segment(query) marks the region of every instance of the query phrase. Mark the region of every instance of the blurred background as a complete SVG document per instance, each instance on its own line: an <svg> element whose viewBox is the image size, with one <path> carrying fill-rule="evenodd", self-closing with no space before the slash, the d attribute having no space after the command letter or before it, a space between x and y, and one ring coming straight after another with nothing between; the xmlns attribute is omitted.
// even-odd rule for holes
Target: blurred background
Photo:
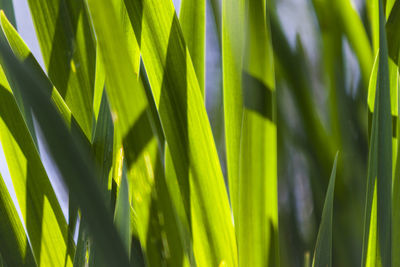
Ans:
<svg viewBox="0 0 400 267"><path fill-rule="evenodd" d="M361 257L362 233L368 149L368 131L367 90L358 61L347 39L337 26L338 22L323 16L317 6L324 0L277 0L270 5L271 15L271 28L276 62L278 125L279 230L280 234L280 249L282 266L303 266L306 259L312 256L334 154L339 150L338 175L336 182L333 221L333 266L360 266ZM217 0L208 0L206 34L206 105L222 165L225 169L223 111L222 94L220 33L221 29L221 3ZM26 0L14 0L14 5L18 30L39 62L43 67L43 61ZM68 220L68 194L43 144L39 144L45 166L60 201L64 214ZM366 31L370 35L366 17L366 6L364 0L352 0L351 4L363 21ZM0 144L0 170L15 202L15 195ZM180 0L173 0L178 14Z"/></svg>

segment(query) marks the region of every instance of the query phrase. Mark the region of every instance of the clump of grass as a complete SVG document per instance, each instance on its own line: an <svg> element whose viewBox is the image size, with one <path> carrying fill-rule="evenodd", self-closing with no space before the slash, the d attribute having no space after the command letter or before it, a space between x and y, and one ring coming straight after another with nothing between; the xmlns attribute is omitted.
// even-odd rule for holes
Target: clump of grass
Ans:
<svg viewBox="0 0 400 267"><path fill-rule="evenodd" d="M0 175L0 266L310 266L355 266L396 266L400 263L399 222L399 124L398 85L400 10L400 1L369 0L365 3L367 16L365 23L348 0L312 0L312 10L315 14L321 51L317 51L319 72L311 67L302 46L303 36L298 36L295 48L290 45L281 26L282 16L278 17L276 4L273 0L221 1L204 1L182 0L179 17L171 0L28 0L45 65L43 70L17 31L12 0L1 1L0 76L0 139L17 199L14 203ZM212 8L221 58L221 84L216 85L222 92L222 108L206 109L205 100L210 92L206 75L206 4ZM44 163L49 157L60 174L69 194L68 221L64 215ZM346 88L344 40L348 42L358 63L361 76L355 95ZM317 74L327 97L324 117L312 90L321 90L311 78ZM219 139L218 127L212 128L219 121L210 122L211 112L219 112L223 119L223 138ZM293 167L293 161L298 155L305 160ZM364 218L359 211L364 206Z"/></svg>

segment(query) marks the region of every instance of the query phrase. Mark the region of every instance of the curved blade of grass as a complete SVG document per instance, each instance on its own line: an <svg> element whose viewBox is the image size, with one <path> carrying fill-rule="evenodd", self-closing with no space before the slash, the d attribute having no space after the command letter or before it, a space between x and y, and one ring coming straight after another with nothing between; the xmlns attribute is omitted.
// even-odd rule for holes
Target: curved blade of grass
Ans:
<svg viewBox="0 0 400 267"><path fill-rule="evenodd" d="M94 240L99 245L100 250L104 257L106 264L121 266L129 266L129 261L117 232L113 225L111 214L106 206L94 174L93 167L88 151L84 149L80 138L74 133L71 134L67 127L51 102L49 93L44 89L46 86L41 79L35 76L24 63L17 60L12 54L7 47L1 45L1 53L4 59L4 66L13 74L20 85L22 96L33 111L37 120L38 124L42 130L44 140L48 147L50 154L53 158L65 181L81 209L83 218L87 221L90 230Z"/></svg>
<svg viewBox="0 0 400 267"><path fill-rule="evenodd" d="M319 229L316 243L315 248L313 260L313 266L319 267L332 266L332 227L333 207L334 191L336 176L336 170L338 154L337 152L334 162L330 179L327 191Z"/></svg>
<svg viewBox="0 0 400 267"><path fill-rule="evenodd" d="M95 70L96 48L90 20L83 0L68 1L64 0L55 0L51 1L43 0L28 0L29 5L47 71L50 79L71 110L85 134L90 139L92 131L93 107L92 109L95 74Z"/></svg>
<svg viewBox="0 0 400 267"><path fill-rule="evenodd" d="M0 139L2 143L7 163L27 230L36 260L39 265L49 265L56 264L72 266L72 262L74 250L73 240L68 238L68 230L66 222L54 192L41 161L35 145L11 92L3 71L1 69L0 106Z"/></svg>
<svg viewBox="0 0 400 267"><path fill-rule="evenodd" d="M142 1L125 1L131 21L134 26L136 37L140 44L143 60L149 79L155 102L157 106L178 179L189 177L193 237L195 256L198 265L217 265L224 261L227 265L233 266L237 265L236 245L228 200L219 161L203 101L200 89L188 50L183 40L183 36L171 0L144 0ZM103 1L95 1L103 6L102 10L107 9Z"/></svg>
<svg viewBox="0 0 400 267"><path fill-rule="evenodd" d="M267 2L263 0L251 0L246 3L246 18L244 66L242 77L243 100L244 104L241 138L239 185L239 214L235 223L237 231L239 266L279 266L277 182L277 144L275 98L275 79L274 62L269 25L269 18L267 14Z"/></svg>
<svg viewBox="0 0 400 267"><path fill-rule="evenodd" d="M34 267L37 266L23 226L20 220L16 209L1 175L0 173L0 244L1 242L0 253L8 266Z"/></svg>
<svg viewBox="0 0 400 267"><path fill-rule="evenodd" d="M198 81L203 97L205 97L205 34L206 0L182 0L180 8L180 13L179 18L182 32L190 54L196 74Z"/></svg>
<svg viewBox="0 0 400 267"><path fill-rule="evenodd" d="M224 0L222 3L222 56L223 93L226 155L230 200L235 222L235 224L238 220L239 208L239 166L240 144L240 138L242 122L243 108L242 85L242 67L244 40L244 17L245 13L243 0L238 1Z"/></svg>

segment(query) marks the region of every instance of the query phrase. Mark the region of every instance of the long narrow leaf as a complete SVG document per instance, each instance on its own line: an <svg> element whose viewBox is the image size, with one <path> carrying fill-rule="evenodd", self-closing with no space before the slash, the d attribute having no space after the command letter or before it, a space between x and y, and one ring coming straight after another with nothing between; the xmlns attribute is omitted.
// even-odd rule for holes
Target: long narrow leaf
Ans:
<svg viewBox="0 0 400 267"><path fill-rule="evenodd" d="M48 265L57 264L72 266L74 247L73 240L68 240L68 231L67 224L47 175L41 161L36 147L10 90L3 71L1 69L0 106L0 137L13 183L32 247L38 265Z"/></svg>
<svg viewBox="0 0 400 267"><path fill-rule="evenodd" d="M46 1L48 0L28 0L29 5L47 71L50 79L66 102L82 128L86 136L90 139L91 133L93 114L92 104L94 91L96 48L94 41L94 36L88 14L83 0L72 1L60 0Z"/></svg>
<svg viewBox="0 0 400 267"><path fill-rule="evenodd" d="M239 258L239 266L249 265L254 266L279 266L278 231L277 174L277 144L275 100L275 79L274 62L269 23L269 17L266 12L267 8L267 1L259 0L252 0L247 2L245 50L243 72L242 77L244 106L241 137L239 187L239 212L235 226L237 231Z"/></svg>
<svg viewBox="0 0 400 267"><path fill-rule="evenodd" d="M313 262L313 266L319 267L332 266L332 230L333 208L334 188L335 186L336 170L338 154L337 152L334 162L330 179L327 191L323 210L322 215L321 222L318 233L317 240L315 248Z"/></svg>
<svg viewBox="0 0 400 267"><path fill-rule="evenodd" d="M3 179L0 173L0 215L1 213L0 222L0 253L8 266L16 266L33 267L37 266L29 243L26 234L13 203Z"/></svg>
<svg viewBox="0 0 400 267"><path fill-rule="evenodd" d="M188 50L183 40L183 36L172 4L169 0L157 1L145 1L125 1L132 24L140 27L134 28L137 40L140 44L143 60L149 79L155 102L159 112L161 121L171 153L173 162L178 178L190 177L190 197L194 248L197 265L216 265L224 262L229 265L235 266L237 261L236 246L227 195L217 154L200 89ZM91 13L105 13L107 9L104 1L88 1L98 8Z"/></svg>
<svg viewBox="0 0 400 267"><path fill-rule="evenodd" d="M223 80L223 90L224 112L225 134L227 169L229 186L230 200L235 221L238 221L239 197L239 166L240 144L240 137L242 121L243 104L242 89L242 73L241 69L243 56L242 52L244 45L244 0L237 1L225 0L222 3L222 58Z"/></svg>
<svg viewBox="0 0 400 267"><path fill-rule="evenodd" d="M199 84L203 96L205 96L205 30L206 20L205 22L206 14L206 0L183 0L181 3L179 20L182 28L182 32L190 54Z"/></svg>
<svg viewBox="0 0 400 267"><path fill-rule="evenodd" d="M93 163L90 159L89 153L82 144L81 139L75 134L70 132L50 100L50 96L45 88L46 86L43 81L33 73L29 71L29 67L16 59L5 45L1 45L1 53L4 60L3 65L15 76L14 80L18 81L22 97L26 100L25 102L33 111L40 127L43 133L44 141L48 145L49 151L69 188L70 192L72 192L82 211L83 219L87 220L89 228L94 239L98 244L107 264L112 265L125 266L129 266L129 261L117 232L113 225L111 213L105 204L96 180L93 168Z"/></svg>
<svg viewBox="0 0 400 267"><path fill-rule="evenodd" d="M42 89L46 89L48 94L51 94L51 98L58 111L68 125L71 131L76 131L82 138L83 141L89 145L90 141L85 135L76 118L62 98L57 89L52 85L29 49L25 43L2 12L0 16L1 20L1 26L9 44L15 55L29 65L31 70L41 79L46 86ZM31 116L30 110L25 108L23 101L21 98L21 93L17 91L18 90L18 83L9 75L8 79L13 81L12 86L14 91L16 91L15 95L19 108L24 111L24 119L27 120L26 116ZM36 135L34 129L29 127L34 125L29 125L28 120L27 122L32 136Z"/></svg>
<svg viewBox="0 0 400 267"><path fill-rule="evenodd" d="M391 266L392 260L392 201L392 127L389 73L387 42L385 27L385 19L382 1L379 1L379 58L376 87L374 110L372 121L371 139L370 144L369 165L367 187L367 191L366 214L364 224L364 237L363 262L365 262L367 248L366 243L368 239L369 224L372 203L373 195L373 187L376 176L377 190L377 234L382 267Z"/></svg>
<svg viewBox="0 0 400 267"><path fill-rule="evenodd" d="M388 55L386 33L385 24L386 20L384 14L383 5L383 1L380 0L379 11L379 42L380 46L379 57L378 80L377 85L376 109L378 122L378 148L377 181L377 199L378 231L380 250L382 261L382 266L387 267L391 266L392 262L392 245L391 241L392 235L392 141L392 128L390 90L389 74Z"/></svg>
<svg viewBox="0 0 400 267"><path fill-rule="evenodd" d="M182 261L182 247L180 243L178 231L162 232L163 223L159 223L158 214L165 214L162 216L169 216L163 208L157 209L163 205L156 205L153 198L156 194L154 184L165 178L157 174L163 171L156 172L157 150L157 140L155 136L159 137L159 130L156 130L155 123L158 118L157 112L153 112L148 105L148 101L154 101L151 94L147 95L141 78L145 75L142 71L138 80L136 63L125 56L127 53L128 41L122 30L123 28L121 21L117 18L115 9L105 8L101 1L88 1L100 47L106 73L106 87L112 109L113 119L120 143L119 147L126 159L128 177L132 187L132 203L134 210L135 229L133 229L138 235L147 256L147 260L150 265L167 263L176 266L180 265ZM160 254L160 249L168 250L170 240L178 240L178 243L174 242L175 249L165 254ZM138 49L138 45L134 39L131 45L131 49ZM171 199L162 199L167 204ZM177 220L171 223L176 227Z"/></svg>

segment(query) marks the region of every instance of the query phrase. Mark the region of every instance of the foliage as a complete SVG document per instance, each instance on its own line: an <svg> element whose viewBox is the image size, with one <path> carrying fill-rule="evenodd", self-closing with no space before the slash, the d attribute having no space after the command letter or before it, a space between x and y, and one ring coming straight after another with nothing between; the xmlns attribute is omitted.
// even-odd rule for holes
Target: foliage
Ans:
<svg viewBox="0 0 400 267"><path fill-rule="evenodd" d="M17 31L12 0L2 0L0 43L0 140L17 199L13 201L0 174L0 266L317 266L396 266L400 264L400 156L400 120L398 69L400 58L400 0L367 0L361 15L352 5L350 0L313 0L311 7L316 19L318 43L318 68L313 67L303 47L305 37L298 34L294 48L283 31L277 5L274 0L182 0L179 17L171 0L28 0L29 6L44 62L43 70ZM212 11L220 52L222 85L208 80L206 59L208 34L206 11ZM45 162L49 157L60 175L69 195L68 219L63 213L54 189L53 174L45 170ZM350 56L356 57L361 76L353 90L346 81L353 73L345 68ZM220 90L222 107L206 107L207 100ZM327 100L316 100L315 91L323 91ZM347 43L352 48L350 54L344 50Z"/></svg>

